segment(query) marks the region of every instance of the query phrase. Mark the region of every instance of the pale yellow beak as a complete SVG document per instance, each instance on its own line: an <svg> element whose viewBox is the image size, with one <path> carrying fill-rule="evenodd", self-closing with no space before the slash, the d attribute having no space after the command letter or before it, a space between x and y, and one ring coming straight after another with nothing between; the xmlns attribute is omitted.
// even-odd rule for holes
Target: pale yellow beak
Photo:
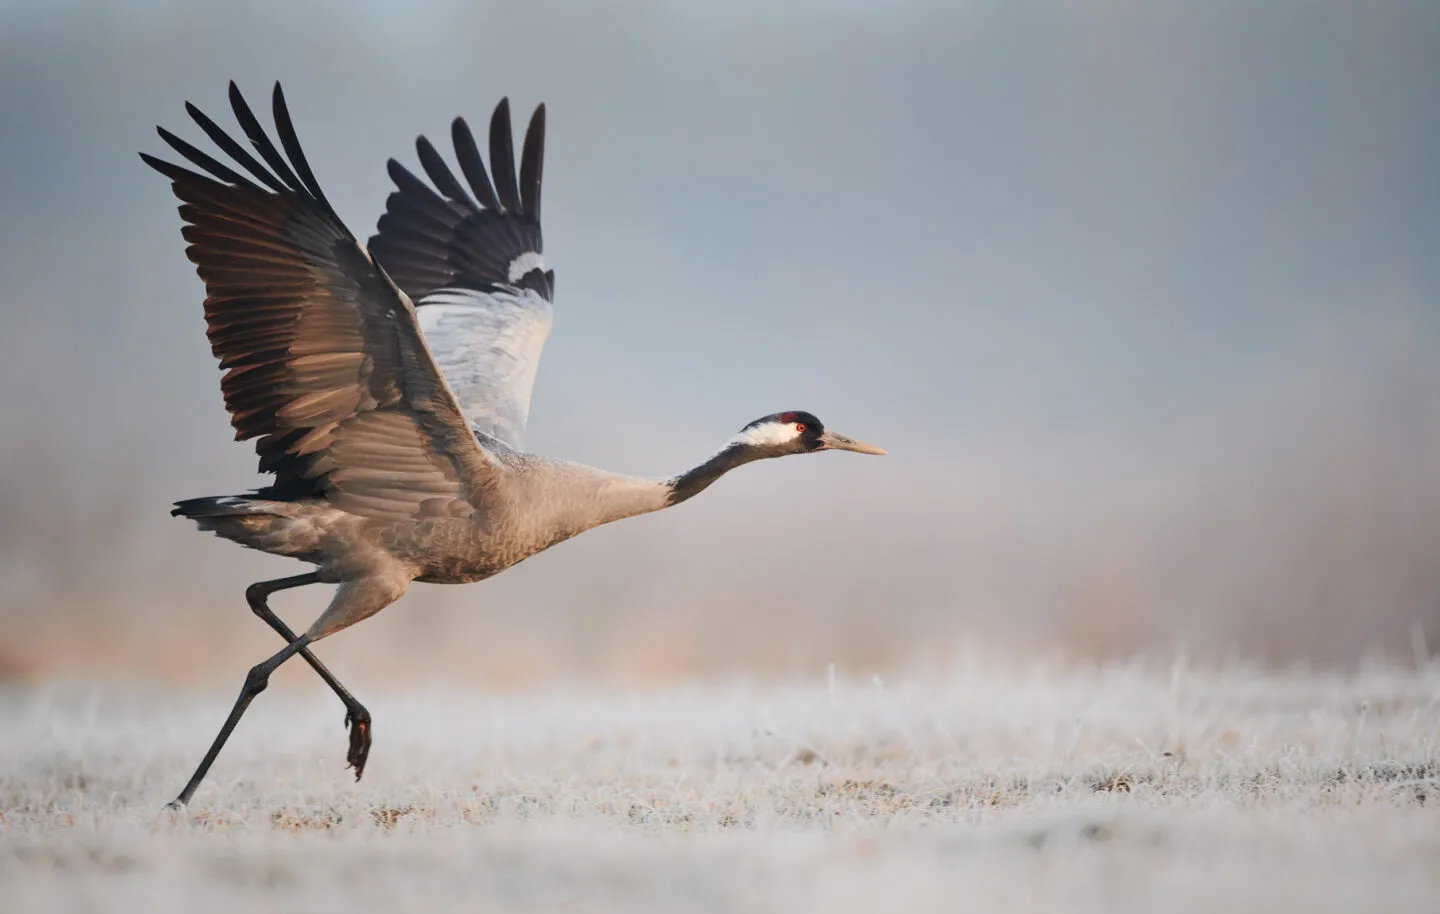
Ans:
<svg viewBox="0 0 1440 914"><path fill-rule="evenodd" d="M820 435L821 449L841 450L870 455L884 455L888 453L883 449L827 430Z"/></svg>

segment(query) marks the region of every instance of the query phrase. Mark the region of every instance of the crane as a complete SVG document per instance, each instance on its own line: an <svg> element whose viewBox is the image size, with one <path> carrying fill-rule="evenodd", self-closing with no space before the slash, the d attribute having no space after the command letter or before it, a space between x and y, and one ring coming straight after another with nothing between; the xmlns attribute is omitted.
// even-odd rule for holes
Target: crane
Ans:
<svg viewBox="0 0 1440 914"><path fill-rule="evenodd" d="M761 459L831 450L884 455L883 449L834 433L810 412L792 409L751 421L703 463L664 480L633 477L525 452L523 436L538 361L551 324L554 275L544 264L539 221L546 109L538 106L527 129L517 176L507 99L497 105L489 127L490 172L464 119L453 121L452 141L468 192L427 139L417 139L418 158L434 189L392 159L388 171L396 185L374 237L363 246L335 214L303 154L279 82L272 99L276 146L232 81L228 95L236 120L259 158L189 102L187 113L232 163L227 165L160 126L159 137L198 171L141 153L142 161L169 179L180 206L186 250L206 288L204 308L211 348L222 370L221 389L237 440L254 440L261 473L275 479L250 493L176 501L172 512L233 543L315 565L311 572L252 584L245 593L252 611L285 639L286 646L248 671L239 697L199 765L170 808L185 808L244 713L276 668L298 653L346 705L347 766L362 776L373 740L371 715L314 655L310 645L380 611L401 597L412 581L453 584L483 580L561 541L599 525L673 506L700 493L730 470ZM328 605L305 631L297 635L268 607L271 594L311 584L338 584Z"/></svg>

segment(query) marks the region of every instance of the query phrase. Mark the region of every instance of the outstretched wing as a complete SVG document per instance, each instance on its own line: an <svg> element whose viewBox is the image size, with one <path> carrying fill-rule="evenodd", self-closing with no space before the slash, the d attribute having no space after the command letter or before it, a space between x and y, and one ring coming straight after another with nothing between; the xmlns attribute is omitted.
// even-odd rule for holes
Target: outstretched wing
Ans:
<svg viewBox="0 0 1440 914"><path fill-rule="evenodd" d="M281 498L322 497L344 510L367 517L469 516L501 470L472 435L421 337L412 305L362 249L326 200L301 150L278 82L273 97L274 119L284 155L273 144L232 81L229 99L243 131L266 164L259 162L209 118L187 102L187 112L248 177L159 127L160 137L204 174L143 154L141 159L173 181L189 255L206 287L205 312L212 349L224 371L221 386L238 440L255 438L261 471L277 475L269 493Z"/></svg>
<svg viewBox="0 0 1440 914"><path fill-rule="evenodd" d="M398 189L390 195L369 248L378 262L415 303L421 329L471 428L521 450L535 375L552 319L553 272L543 268L540 203L545 125L545 106L537 107L526 133L517 183L508 100L501 100L491 119L489 141L493 185L467 123L458 117L451 126L456 156L471 191L462 186L433 145L423 135L415 141L420 161L435 190L391 158L387 168Z"/></svg>

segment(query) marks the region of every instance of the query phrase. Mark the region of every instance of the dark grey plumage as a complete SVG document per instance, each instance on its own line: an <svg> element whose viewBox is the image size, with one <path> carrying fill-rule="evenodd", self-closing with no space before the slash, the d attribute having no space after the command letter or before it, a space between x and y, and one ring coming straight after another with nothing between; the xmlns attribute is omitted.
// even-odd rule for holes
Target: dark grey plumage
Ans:
<svg viewBox="0 0 1440 914"><path fill-rule="evenodd" d="M261 472L274 474L274 483L246 495L203 497L176 502L174 513L241 545L313 563L315 572L255 585L246 594L252 609L287 640L287 647L251 670L235 708L175 805L186 805L240 717L275 667L299 653L346 704L351 736L348 760L360 777L371 745L371 716L309 651L309 644L373 614L400 597L411 582L460 583L480 580L593 526L678 504L738 465L769 457L831 449L884 453L830 432L811 413L784 412L756 420L704 464L670 479L640 479L522 453L520 448L536 366L549 326L553 274L542 267L539 216L545 109L538 109L528 131L516 180L507 103L501 102L490 125L492 184L465 122L457 120L452 135L473 199L423 136L416 147L438 194L392 160L389 170L397 185L368 252L340 222L306 161L278 84L272 97L278 149L232 82L229 101L258 160L203 113L187 103L192 118L243 174L161 128L160 136L198 171L142 154L143 161L172 180L190 256L206 286L205 313L212 350L224 370L221 386L238 440L254 439ZM313 583L338 583L332 602L303 634L292 633L267 606L270 593Z"/></svg>

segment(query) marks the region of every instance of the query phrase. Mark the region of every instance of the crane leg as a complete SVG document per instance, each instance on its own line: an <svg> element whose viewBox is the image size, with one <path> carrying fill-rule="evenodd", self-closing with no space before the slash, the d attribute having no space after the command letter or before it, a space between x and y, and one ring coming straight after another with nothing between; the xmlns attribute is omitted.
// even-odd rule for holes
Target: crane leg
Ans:
<svg viewBox="0 0 1440 914"><path fill-rule="evenodd" d="M354 769L357 782L361 778L372 742L371 716L367 709L342 685L309 648L302 648L298 653L333 691L346 707L345 727L350 731L346 766ZM295 641L297 636L268 606L268 597L273 593L318 582L318 574L313 572L292 577L256 583L246 589L246 598L253 612L289 643Z"/></svg>
<svg viewBox="0 0 1440 914"><path fill-rule="evenodd" d="M271 673L297 652L303 651L311 639L309 635L301 635L276 654L252 668L247 675L241 692L230 714L198 767L177 798L167 806L172 809L178 809L186 806L254 697L266 689Z"/></svg>

